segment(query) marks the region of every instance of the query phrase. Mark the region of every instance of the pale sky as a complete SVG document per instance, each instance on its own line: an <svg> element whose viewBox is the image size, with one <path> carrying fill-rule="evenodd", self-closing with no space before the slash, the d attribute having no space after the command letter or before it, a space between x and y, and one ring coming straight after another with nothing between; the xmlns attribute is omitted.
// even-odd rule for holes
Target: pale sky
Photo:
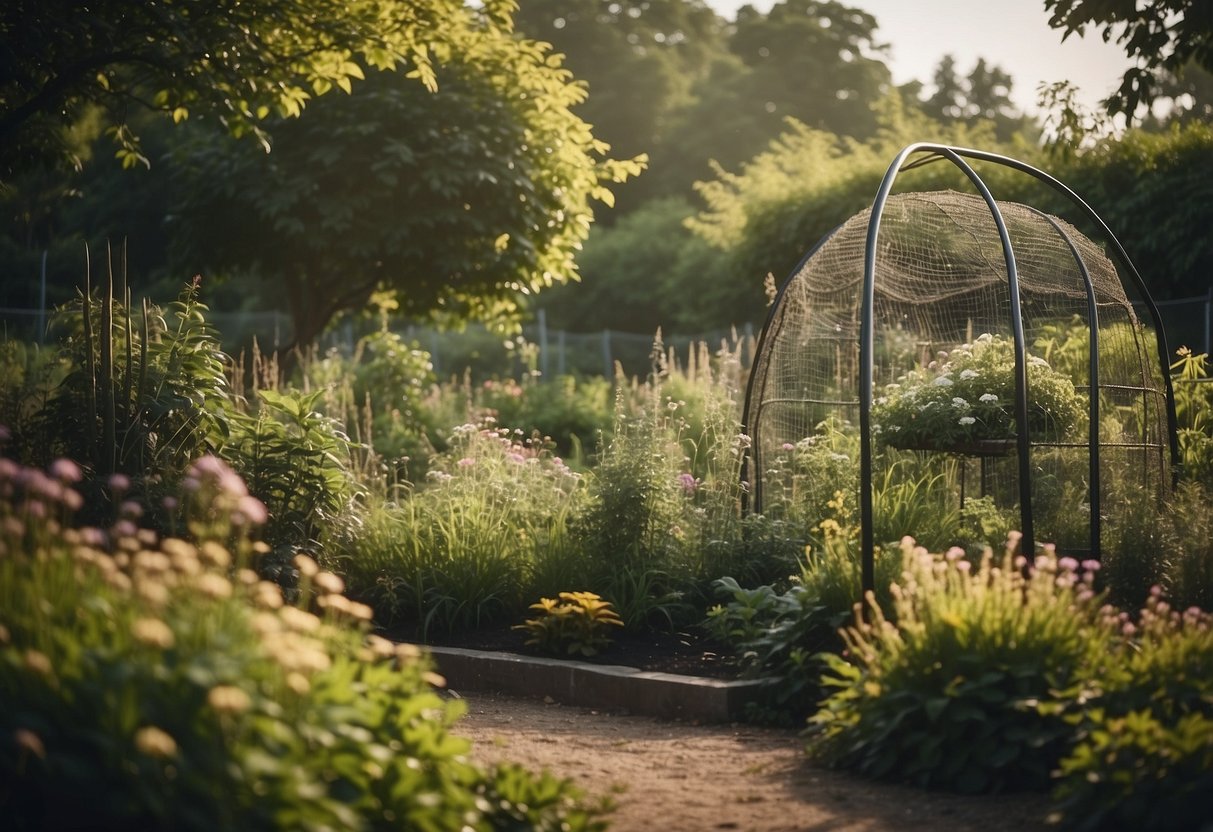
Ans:
<svg viewBox="0 0 1213 832"><path fill-rule="evenodd" d="M1081 89L1080 101L1092 108L1118 86L1120 76L1130 63L1118 45L1103 42L1099 32L1090 29L1082 39L1072 35L1063 45L1060 31L1049 28L1043 0L843 0L844 4L867 11L877 19L877 40L890 45L889 65L897 85L917 78L929 86L937 62L947 53L955 57L959 74L966 75L980 56L1008 72L1013 79L1012 99L1027 112L1034 112L1040 82L1070 81ZM731 20L745 0L706 0L721 15ZM750 4L766 13L774 0L751 0Z"/></svg>

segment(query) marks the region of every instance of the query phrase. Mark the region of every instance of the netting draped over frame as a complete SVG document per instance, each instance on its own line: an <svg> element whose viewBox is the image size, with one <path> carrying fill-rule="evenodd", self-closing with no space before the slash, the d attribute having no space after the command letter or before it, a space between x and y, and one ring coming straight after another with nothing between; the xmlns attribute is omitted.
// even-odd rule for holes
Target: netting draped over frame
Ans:
<svg viewBox="0 0 1213 832"><path fill-rule="evenodd" d="M995 510L1018 511L1020 467L1012 452L1018 428L1014 418L1013 316L1007 264L996 221L982 197L949 191L896 194L888 199L881 214L875 264L872 432L877 454L871 479L883 488L893 488L925 454L940 455L938 474L954 484L951 511L978 497ZM1037 537L1077 551L1100 547L1081 514L1090 511L1092 478L1100 489L1093 503L1106 512L1120 500L1162 495L1169 482L1167 400L1156 332L1135 313L1116 267L1099 246L1068 223L1023 204L997 202L1015 255L1027 365L1032 511L1037 520ZM869 210L848 219L807 257L785 284L770 315L754 365L744 423L753 441L749 474L754 508L770 513L788 511L799 493L792 480L821 474L795 466L809 457L799 452L829 431L844 434L858 431L863 278ZM897 518L875 516L878 543L920 530L896 527ZM1097 378L1091 375L1090 346L1092 333L1097 340Z"/></svg>

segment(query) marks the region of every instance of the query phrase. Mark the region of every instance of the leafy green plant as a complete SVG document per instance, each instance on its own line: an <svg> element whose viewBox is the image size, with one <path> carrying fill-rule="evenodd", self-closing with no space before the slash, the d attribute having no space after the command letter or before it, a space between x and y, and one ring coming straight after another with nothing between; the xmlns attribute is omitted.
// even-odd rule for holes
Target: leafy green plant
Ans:
<svg viewBox="0 0 1213 832"><path fill-rule="evenodd" d="M1213 615L1194 607L1181 612L1171 607L1157 587L1137 616L1119 615L1114 622L1121 637L1101 673L1084 678L1054 702L1041 703L1042 712L1063 714L1075 727L1075 743L1058 767L1055 793L1059 817L1068 828L1083 830L1116 829L1201 829L1213 821L1208 791L1213 785Z"/></svg>
<svg viewBox="0 0 1213 832"><path fill-rule="evenodd" d="M560 591L557 583L586 573L575 543L568 534L569 521L585 497L584 480L540 441L524 438L507 429L466 424L454 429L449 450L436 457L424 484L383 495L367 495L359 523L339 529L326 543L330 559L346 577L354 595L372 604L383 621L417 621L425 631L481 626L506 620L523 609L526 597Z"/></svg>
<svg viewBox="0 0 1213 832"><path fill-rule="evenodd" d="M1015 436L1015 367L1012 341L986 333L970 344L963 344L924 368L912 370L885 388L873 405L872 421L881 443L896 448L951 449L980 442L1013 440ZM1034 438L1060 439L1081 422L1083 411L1082 403L1069 378L1053 370L1043 358L1027 354L1028 428Z"/></svg>
<svg viewBox="0 0 1213 832"><path fill-rule="evenodd" d="M380 327L359 339L349 356L334 348L321 357L313 357L302 363L303 384L326 390L325 413L344 421L348 430L356 426L362 431L361 441L371 447L393 472L425 474L432 449L432 436L435 432L434 413L426 405L426 399L435 381L431 356L415 342L410 342L389 329L384 308ZM390 300L377 295L372 298L390 306Z"/></svg>
<svg viewBox="0 0 1213 832"><path fill-rule="evenodd" d="M830 514L829 504L836 492L856 494L859 486L857 461L859 457L858 434L848 424L831 419L820 423L813 434L795 443L788 443L767 462L763 475L763 509L766 514L799 522L808 530Z"/></svg>
<svg viewBox="0 0 1213 832"><path fill-rule="evenodd" d="M1213 485L1213 384L1207 366L1208 358L1207 354L1195 354L1185 346L1177 350L1177 360L1171 366L1178 425L1178 439L1185 478L1201 482L1208 486Z"/></svg>
<svg viewBox="0 0 1213 832"><path fill-rule="evenodd" d="M57 455L79 460L86 474L89 519L95 523L113 518L105 483L111 475L120 474L128 481L127 499L141 499L145 510L159 512L159 494L180 475L192 459L219 446L226 436L229 399L225 368L229 360L220 349L217 332L205 321L206 306L198 300L198 281L186 285L178 298L163 311L145 302L140 313L131 311L128 290L116 299L112 272L98 300L87 282L76 304L56 312L51 329L64 333L63 359L69 368L60 385L35 413L19 425L13 446L31 464L45 465Z"/></svg>
<svg viewBox="0 0 1213 832"><path fill-rule="evenodd" d="M908 540L903 543L904 577L894 589L895 624L869 599L868 614L843 631L846 655L823 654L827 669L820 682L830 692L812 719L809 753L816 758L872 776L967 792L1045 787L1071 733L1061 718L1040 713L1034 705L1092 668L1106 652L1108 633L1100 624L1099 598L1092 588L1094 561L1081 568L1074 560L1043 554L1032 564L1012 556L1014 542L1000 559L988 550L975 567L956 549L935 557Z"/></svg>
<svg viewBox="0 0 1213 832"><path fill-rule="evenodd" d="M554 654L593 656L611 644L609 628L624 625L609 603L591 592L561 592L557 598L542 598L529 608L538 615L513 628L525 631L529 636L525 643Z"/></svg>
<svg viewBox="0 0 1213 832"><path fill-rule="evenodd" d="M546 776L537 778L512 765L485 770L467 762L468 743L448 732L462 705L439 698L433 687L442 683L418 648L369 635L370 609L343 596L339 579L302 556L297 563L304 578L295 605L287 604L279 587L259 579L250 568L257 511L233 471L214 457L191 468L198 484L182 496L183 524L195 538L164 538L130 523L107 530L71 527L81 470L63 459L47 475L0 458L0 734L10 739L0 750L0 810L17 828L276 829L508 829L601 828L594 811L579 806L568 783Z"/></svg>
<svg viewBox="0 0 1213 832"><path fill-rule="evenodd" d="M5 339L0 341L0 378L5 380L0 386L0 424L5 426L9 434L7 452L16 459L39 459L46 451L38 446L44 439L40 435L38 417L45 408L71 368L70 360L57 349Z"/></svg>
<svg viewBox="0 0 1213 832"><path fill-rule="evenodd" d="M841 625L860 599L862 590L861 563L858 548L859 530L855 510L846 493L838 491L827 505L830 515L821 520L815 528L800 569L799 580L825 608L833 619L834 626ZM876 600L884 606L889 599L889 587L901 575L902 551L896 545L879 547L874 554Z"/></svg>
<svg viewBox="0 0 1213 832"><path fill-rule="evenodd" d="M768 584L749 590L729 576L713 582L718 597L726 602L710 608L705 627L739 656L748 674L770 680L765 701L749 711L752 719L785 724L808 715L822 669L821 651L838 651L842 646L837 633L854 609L861 590L860 565L853 526L843 525L851 520L844 494L838 491L826 506L833 516L823 519L814 531L818 535L806 549L789 587L781 593ZM901 562L900 549L883 547L876 551L878 597L885 600Z"/></svg>
<svg viewBox="0 0 1213 832"><path fill-rule="evenodd" d="M1163 520L1162 573L1159 582L1172 602L1181 607L1196 606L1206 610L1213 610L1213 513L1209 509L1213 499L1208 488L1199 482L1183 482L1167 502Z"/></svg>
<svg viewBox="0 0 1213 832"><path fill-rule="evenodd" d="M654 406L637 418L618 413L614 433L593 473L591 499L574 522L573 537L592 564L592 581L613 604L628 627L643 625L661 616L671 624L690 572L683 561L680 534L682 492L695 486L695 477L678 471L677 438L666 431L663 414Z"/></svg>
<svg viewBox="0 0 1213 832"><path fill-rule="evenodd" d="M357 488L349 470L351 442L337 421L320 413L317 407L323 390L307 394L292 391L258 390L259 405L255 413L233 412L230 417L230 436L221 453L248 482L249 489L268 507L270 520L265 534L271 544L289 553L301 546L315 548L323 524L333 521Z"/></svg>
<svg viewBox="0 0 1213 832"><path fill-rule="evenodd" d="M817 654L836 645L836 621L825 606L802 584L795 584L781 594L768 584L747 590L728 576L713 583L718 595L725 603L711 607L704 628L723 644L729 645L738 656L747 675L768 680L766 701L752 703L747 712L755 721L788 724L806 715L821 667Z"/></svg>

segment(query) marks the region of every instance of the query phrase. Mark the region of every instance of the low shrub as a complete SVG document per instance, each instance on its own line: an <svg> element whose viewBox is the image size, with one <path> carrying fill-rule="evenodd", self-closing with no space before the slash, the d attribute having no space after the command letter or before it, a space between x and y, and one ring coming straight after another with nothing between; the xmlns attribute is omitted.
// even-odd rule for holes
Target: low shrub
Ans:
<svg viewBox="0 0 1213 832"><path fill-rule="evenodd" d="M592 656L611 644L610 628L623 625L610 603L591 592L561 592L557 598L543 598L529 608L537 615L512 629L524 630L529 635L526 644L554 654Z"/></svg>
<svg viewBox="0 0 1213 832"><path fill-rule="evenodd" d="M494 416L498 425L512 429L521 429L525 435L537 434L548 437L554 442L556 452L567 458L580 457L583 448L592 449L601 436L609 435L613 423L611 386L608 379L597 377L581 379L571 376L562 376L541 382L529 377L520 383L510 379L485 381L477 390L476 403L479 408Z"/></svg>
<svg viewBox="0 0 1213 832"><path fill-rule="evenodd" d="M96 294L86 285L78 300L55 312L49 327L58 339L58 359L23 362L31 374L6 392L21 398L4 409L18 420L8 426L14 434L6 452L29 465L43 467L59 456L79 462L85 477L77 487L87 497L81 513L90 523L111 523L117 506L109 500L108 479L118 473L128 482L123 498L140 502L148 524L160 524L161 498L172 488L192 459L216 449L225 438L230 399L225 371L230 361L220 348L217 331L206 321L207 308L198 298L197 280L184 286L178 298L163 309L145 302L140 310L131 309L127 298L113 297L113 287ZM53 378L61 381L51 391L45 382ZM6 389L21 377L5 377Z"/></svg>
<svg viewBox="0 0 1213 832"><path fill-rule="evenodd" d="M453 431L450 449L436 457L424 484L389 495L369 496L358 523L339 527L340 536L325 541L331 563L348 579L352 594L372 605L380 622L418 622L424 631L464 629L505 623L522 611L528 597L554 593L585 577L584 564L567 532L570 519L585 498L584 481L542 442L507 429L466 424Z"/></svg>
<svg viewBox="0 0 1213 832"><path fill-rule="evenodd" d="M842 645L837 632L851 615L862 586L854 527L843 526L836 517L846 517L845 496L838 491L826 507L835 516L824 519L815 530L819 535L805 550L805 555L785 592L766 584L749 590L729 576L713 582L719 599L725 602L710 608L706 625L715 637L735 651L749 675L768 679L765 701L750 709L749 716L758 721L788 724L809 715L822 669L822 651L839 651ZM875 552L878 598L885 599L901 562L901 550L882 547Z"/></svg>
<svg viewBox="0 0 1213 832"><path fill-rule="evenodd" d="M366 632L370 610L340 595L340 581L304 557L296 562L303 577L296 606L286 604L278 586L260 580L247 566L253 548L246 533L259 514L232 471L213 458L190 471L198 485L184 506L185 524L197 539L163 538L124 519L109 530L70 527L80 470L66 461L57 462L48 476L0 458L0 738L0 809L10 828L267 829L600 829L594 812L578 807L569 784L506 766L485 771L467 762L468 743L448 733L461 705L439 698L429 661L412 646L393 644Z"/></svg>
<svg viewBox="0 0 1213 832"><path fill-rule="evenodd" d="M1086 831L1112 829L1155 830L1200 830L1213 825L1213 806L1208 797L1213 785L1213 616L1194 607L1183 612L1173 609L1156 587L1137 616L1117 616L1122 637L1101 674L1090 676L1063 692L1056 702L1042 703L1042 712L1065 715L1074 726L1075 743L1058 767L1055 793L1059 819L1069 828Z"/></svg>
<svg viewBox="0 0 1213 832"><path fill-rule="evenodd" d="M869 597L866 622L861 616L843 632L845 655L823 654L827 669L820 682L830 692L811 721L809 754L828 763L877 777L966 792L1047 787L1050 774L1065 749L1070 730L1060 718L1042 713L1034 706L1053 691L1068 685L1106 653L1108 637L1099 615L1099 600L1092 588L1094 562L1081 567L1070 559L1041 554L1032 565L1012 556L1013 543L1001 558L988 551L975 567L955 548L945 556L933 556L907 539L903 544L904 574L893 590L894 624Z"/></svg>
<svg viewBox="0 0 1213 832"><path fill-rule="evenodd" d="M235 411L229 415L229 436L220 453L248 483L248 489L268 507L267 539L288 561L297 549L316 550L323 525L333 522L358 488L350 469L351 441L338 421L321 413L318 406L323 390L305 394L295 390L278 391L266 389L258 391L259 400L254 413Z"/></svg>
<svg viewBox="0 0 1213 832"><path fill-rule="evenodd" d="M571 532L591 571L587 583L612 602L627 627L637 627L664 622L668 627L685 618L691 609L682 599L694 576L684 523L684 503L700 485L692 474L681 471L677 430L670 429L660 403L654 401L639 417L617 412L615 427L590 480L590 499L575 519Z"/></svg>
<svg viewBox="0 0 1213 832"><path fill-rule="evenodd" d="M1011 441L1016 435L1013 411L1016 395L1013 343L1005 337L982 334L970 344L962 344L924 368L913 370L886 387L873 404L873 429L882 444L898 448L948 449L984 441ZM1061 439L1082 422L1083 406L1072 380L1051 368L1043 358L1028 354L1026 373L1031 394L1028 404L1028 428L1035 439Z"/></svg>
<svg viewBox="0 0 1213 832"><path fill-rule="evenodd" d="M1209 510L1213 502L1213 492L1200 482L1183 482L1171 497L1164 516L1165 557L1160 581L1166 595L1175 605L1183 607L1196 606L1206 610L1213 610L1213 511Z"/></svg>

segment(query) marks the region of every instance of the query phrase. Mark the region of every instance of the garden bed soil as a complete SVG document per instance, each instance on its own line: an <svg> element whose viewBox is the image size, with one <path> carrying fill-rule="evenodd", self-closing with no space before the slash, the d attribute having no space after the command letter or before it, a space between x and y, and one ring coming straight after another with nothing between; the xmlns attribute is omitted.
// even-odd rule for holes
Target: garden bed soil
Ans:
<svg viewBox="0 0 1213 832"><path fill-rule="evenodd" d="M706 830L884 832L1044 832L1049 799L1043 794L966 797L873 782L812 764L805 755L800 731L761 728L743 724L698 725L485 693L469 693L464 698L468 713L451 730L472 742L471 756L482 764L513 761L572 780L592 799L607 798L617 806L608 821L615 832L702 832Z"/></svg>

